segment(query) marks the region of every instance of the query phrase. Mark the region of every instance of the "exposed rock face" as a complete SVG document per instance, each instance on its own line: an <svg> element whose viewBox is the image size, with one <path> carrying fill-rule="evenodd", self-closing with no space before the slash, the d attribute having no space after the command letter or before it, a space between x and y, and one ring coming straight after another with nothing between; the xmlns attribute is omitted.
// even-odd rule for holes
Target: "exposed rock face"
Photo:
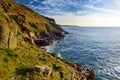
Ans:
<svg viewBox="0 0 120 80"><path fill-rule="evenodd" d="M9 48L13 49L16 48L17 44L17 41L16 32L11 30L10 29L9 27L11 26L7 26L3 25L4 26L0 26L0 46L1 44L0 48Z"/></svg>
<svg viewBox="0 0 120 80"><path fill-rule="evenodd" d="M44 39L42 40L35 40L35 43L39 46L44 46L51 45L53 42L53 40L49 39Z"/></svg>
<svg viewBox="0 0 120 80"><path fill-rule="evenodd" d="M38 72L36 73L44 75L44 77L52 77L50 75L54 74L59 75L61 76L62 80L94 80L95 74L94 76L94 72L92 68L84 67L83 67L80 65L76 63L71 63L67 62L67 64L68 64L73 68L71 73L70 73L67 75L66 75L62 72L57 73L59 72L57 72L53 73L50 67L46 65L36 66L35 66L31 68L27 68L20 70L17 71L16 74L23 74L24 71L25 74L29 72L30 73L33 73L34 75L34 72ZM33 74L29 74L31 75Z"/></svg>
<svg viewBox="0 0 120 80"><path fill-rule="evenodd" d="M11 78L14 80L94 80L94 73L93 69L85 67L83 67L80 65L75 63L71 63L58 58L54 55L39 49L36 45L43 46L51 44L54 40L64 38L64 33L68 33L67 32L63 30L60 26L56 24L54 19L42 16L23 5L18 4L14 2L11 0L0 0L0 47L0 67L4 69L2 70L0 70L0 78L2 78L2 80L11 80ZM33 65L46 65L44 66L35 66ZM16 75L14 75L14 72L16 72ZM30 67L33 66L35 67L31 67L33 68Z"/></svg>
<svg viewBox="0 0 120 80"><path fill-rule="evenodd" d="M68 79L69 80L73 80L74 78L73 79L73 74L77 73L75 74L78 76L77 79L74 80L94 80L95 77L94 70L91 68L86 67L88 66L82 67L83 66L77 63L74 63L66 61L61 59L61 60L70 66L73 67L73 73L70 73L70 75L64 78L66 79L64 80ZM72 76L72 77L71 78L71 76Z"/></svg>
<svg viewBox="0 0 120 80"><path fill-rule="evenodd" d="M40 65L42 66L35 66L31 68L28 68L20 69L16 71L16 75L27 74L27 73L31 73L30 76L31 76L36 73L39 74L41 74L45 77L50 77L50 76L52 72L51 68L49 66L45 65ZM13 78L15 78L14 76Z"/></svg>
<svg viewBox="0 0 120 80"><path fill-rule="evenodd" d="M64 32L65 32L60 26L56 24L54 19L42 16L23 5L18 4L14 2L11 0L1 0L0 3L0 13L1 11L0 18L0 24L5 23L5 24L7 23L8 25L6 25L8 27L11 32L10 31L10 36L8 37L12 37L12 40L14 36L19 34L20 33L28 34L28 36L25 36L22 38L26 37L25 38L27 37L37 40L37 41L42 39L44 38L46 40L45 38L49 38L49 40L58 39L59 39L64 36L61 36L61 33ZM15 33L13 32L15 28L16 26L17 28L17 33L13 34ZM10 27L8 26L9 24L12 27ZM40 34L44 34L47 36L42 35ZM5 25L1 25L4 27ZM38 45L41 46L41 44ZM40 35L35 35L38 34ZM11 40L10 43L11 45ZM47 42L49 42L48 40ZM12 45L11 47L13 47Z"/></svg>
<svg viewBox="0 0 120 80"><path fill-rule="evenodd" d="M8 29L2 26L0 26L0 46L1 44L0 48L8 48L8 43L9 31Z"/></svg>

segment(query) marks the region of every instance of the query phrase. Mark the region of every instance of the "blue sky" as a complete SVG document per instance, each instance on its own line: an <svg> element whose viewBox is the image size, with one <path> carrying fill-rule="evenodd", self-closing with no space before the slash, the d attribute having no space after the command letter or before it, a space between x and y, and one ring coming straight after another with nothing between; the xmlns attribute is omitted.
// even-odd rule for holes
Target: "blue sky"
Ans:
<svg viewBox="0 0 120 80"><path fill-rule="evenodd" d="M15 0L16 2L21 3L29 7L37 12L46 16L54 18L58 24L65 25L71 25L88 26L120 26L120 0Z"/></svg>

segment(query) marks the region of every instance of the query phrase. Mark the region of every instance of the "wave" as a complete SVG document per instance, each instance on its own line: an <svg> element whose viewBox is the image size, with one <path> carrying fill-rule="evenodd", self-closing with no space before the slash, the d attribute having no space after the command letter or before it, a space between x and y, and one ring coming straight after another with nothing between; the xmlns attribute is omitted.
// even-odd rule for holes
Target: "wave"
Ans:
<svg viewBox="0 0 120 80"><path fill-rule="evenodd" d="M62 58L62 56L60 52L59 54L58 52L57 57Z"/></svg>

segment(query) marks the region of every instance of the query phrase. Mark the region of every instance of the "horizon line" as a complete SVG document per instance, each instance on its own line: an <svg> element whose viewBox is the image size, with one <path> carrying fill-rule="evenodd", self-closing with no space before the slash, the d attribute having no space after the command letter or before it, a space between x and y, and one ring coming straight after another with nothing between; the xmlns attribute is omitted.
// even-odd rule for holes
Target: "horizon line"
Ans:
<svg viewBox="0 0 120 80"><path fill-rule="evenodd" d="M120 27L120 26L89 26L77 25L60 25L63 26L68 26L73 27L71 26L78 27Z"/></svg>

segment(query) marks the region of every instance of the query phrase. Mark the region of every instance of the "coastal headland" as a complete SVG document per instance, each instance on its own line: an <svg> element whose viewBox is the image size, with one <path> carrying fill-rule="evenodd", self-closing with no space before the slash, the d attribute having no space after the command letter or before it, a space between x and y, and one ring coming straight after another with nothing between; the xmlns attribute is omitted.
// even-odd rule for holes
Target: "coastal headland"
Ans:
<svg viewBox="0 0 120 80"><path fill-rule="evenodd" d="M60 25L56 24L55 20L51 18L46 17L35 12L29 8L23 5L16 3L12 0L0 0L0 80L94 80L95 74L94 75L94 71L92 68L84 67L81 65L77 63L69 62L60 58L59 58L53 53L46 52L43 50L38 47L40 46L44 46L52 44L53 41L63 39L64 37L68 32L62 29Z"/></svg>

